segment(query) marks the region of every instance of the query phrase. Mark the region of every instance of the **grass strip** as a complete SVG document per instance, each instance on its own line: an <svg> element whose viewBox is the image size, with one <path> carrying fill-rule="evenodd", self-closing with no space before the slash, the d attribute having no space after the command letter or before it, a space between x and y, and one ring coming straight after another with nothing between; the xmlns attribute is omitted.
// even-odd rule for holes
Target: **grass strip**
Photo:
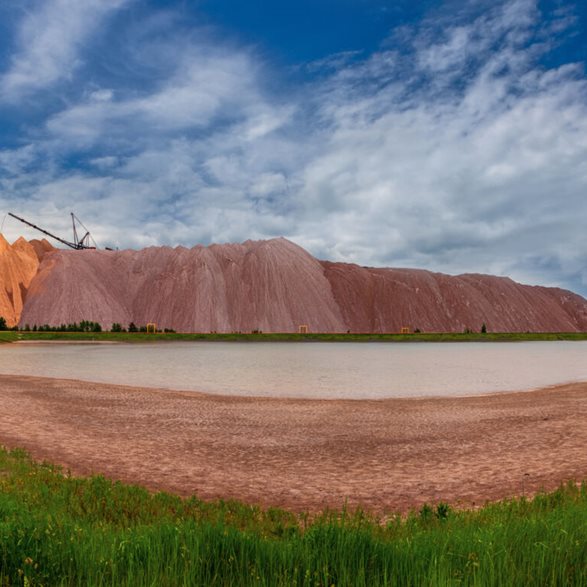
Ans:
<svg viewBox="0 0 587 587"><path fill-rule="evenodd" d="M455 511L440 502L403 517L392 516L383 521L361 511L327 512L312 518L277 509L265 509L233 501L204 502L194 497L185 500L167 493L152 494L140 487L113 482L102 477L75 478L53 465L33 462L25 451L0 449L0 585L169 586L185 585L220 586L270 586L481 585L486 586L587 585L587 486L570 483L551 493L538 494L533 500L522 498L493 503L474 511Z"/></svg>
<svg viewBox="0 0 587 587"><path fill-rule="evenodd" d="M32 341L93 341L130 342L137 343L171 341L219 341L252 342L388 342L399 343L428 342L512 342L535 341L572 341L587 340L587 332L581 333L436 333L388 334L328 333L310 333L306 334L286 333L154 333L102 332L98 333L90 332L1 332L0 343L4 338L6 342L19 340Z"/></svg>
<svg viewBox="0 0 587 587"><path fill-rule="evenodd" d="M12 331L0 331L0 343L7 343L16 341L18 338L19 333Z"/></svg>

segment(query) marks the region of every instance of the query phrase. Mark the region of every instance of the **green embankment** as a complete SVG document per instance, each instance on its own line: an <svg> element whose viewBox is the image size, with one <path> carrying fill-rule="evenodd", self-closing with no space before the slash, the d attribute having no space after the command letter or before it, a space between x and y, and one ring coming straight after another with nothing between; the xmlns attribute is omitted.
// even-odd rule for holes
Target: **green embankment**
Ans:
<svg viewBox="0 0 587 587"><path fill-rule="evenodd" d="M235 502L203 502L162 493L152 494L139 487L114 483L101 477L74 478L47 464L34 464L24 452L0 450L0 586L17 585L135 585L270 586L483 585L500 586L587 585L587 486L568 485L553 493L492 504L476 511L452 511L441 503L405 517L393 517L385 522L361 513L327 513L313 519L274 509L265 510Z"/></svg>
<svg viewBox="0 0 587 587"><path fill-rule="evenodd" d="M19 340L32 341L101 341L134 342L185 341L245 341L268 342L428 342L496 342L529 341L587 340L587 332L583 333L443 333L388 334L322 333L299 334L295 333L262 333L258 334L246 333L223 334L219 333L159 333L155 334L118 332L0 332L0 342L7 342Z"/></svg>

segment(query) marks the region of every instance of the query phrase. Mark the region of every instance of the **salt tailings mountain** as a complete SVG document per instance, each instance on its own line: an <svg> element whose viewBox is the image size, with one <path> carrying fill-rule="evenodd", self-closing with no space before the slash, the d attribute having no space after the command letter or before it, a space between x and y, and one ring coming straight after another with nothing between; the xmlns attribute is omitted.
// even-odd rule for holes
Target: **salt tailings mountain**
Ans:
<svg viewBox="0 0 587 587"><path fill-rule="evenodd" d="M403 327L432 332L460 332L467 328L478 330L484 322L490 331L524 332L587 331L587 299L563 289L521 285L508 278L473 274L453 276L421 270L370 268L318 260L300 247L284 239L185 248L153 247L138 251L67 250L55 249L45 241L26 241L21 238L10 246L0 234L0 313L10 325L56 325L89 320L99 322L107 330L114 323L143 325L153 321L160 327L186 332L227 332L261 330L265 332L297 332L300 325L307 325L310 332L398 332Z"/></svg>
<svg viewBox="0 0 587 587"><path fill-rule="evenodd" d="M10 245L0 233L0 316L4 317L9 326L18 323L23 307L24 300L28 287L37 273L41 259L47 251L54 250L52 246L46 241L33 240L28 242L22 237Z"/></svg>

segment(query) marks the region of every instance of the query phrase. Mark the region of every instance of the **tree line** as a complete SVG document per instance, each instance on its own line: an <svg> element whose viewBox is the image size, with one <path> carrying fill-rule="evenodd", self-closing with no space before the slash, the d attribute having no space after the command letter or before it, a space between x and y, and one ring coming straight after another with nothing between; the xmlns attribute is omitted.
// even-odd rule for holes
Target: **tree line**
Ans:
<svg viewBox="0 0 587 587"><path fill-rule="evenodd" d="M44 324L40 325L32 325L26 324L22 327L16 326L12 327L8 327L5 317L0 316L0 331L8 331L6 330L29 332L102 332L103 328L99 322L84 320L77 322L67 324L55 325ZM131 321L126 328L121 323L113 323L109 332L128 332L132 333L141 332L147 332L147 325L137 325ZM166 329L158 329L157 332L174 333L173 329L164 328Z"/></svg>

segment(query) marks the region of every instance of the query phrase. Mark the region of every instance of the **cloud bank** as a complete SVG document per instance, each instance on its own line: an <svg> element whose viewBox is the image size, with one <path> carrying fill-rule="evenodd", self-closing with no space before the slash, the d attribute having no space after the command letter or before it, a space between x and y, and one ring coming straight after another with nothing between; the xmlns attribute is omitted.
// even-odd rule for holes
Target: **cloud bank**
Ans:
<svg viewBox="0 0 587 587"><path fill-rule="evenodd" d="M587 216L587 77L582 63L547 64L545 57L573 27L572 13L561 12L545 17L534 0L515 0L419 23L393 31L373 55L350 52L290 69L275 66L255 48L225 42L217 32L197 26L184 27L174 13L134 16L150 34L136 34L123 18L128 1L87 1L83 11L67 0L54 0L25 15L19 25L14 53L0 79L0 96L14 117L21 117L18 138L0 150L0 210L20 212L55 230L67 231L67 213L71 208L89 225L98 242L121 247L207 243L286 236L323 258L373 265L419 267L452 273L483 272L508 275L525 282L568 287L587 294L587 239L584 223ZM94 65L90 49L110 28L128 26L128 40L101 55L101 70ZM5 222L4 233L15 237L22 228ZM35 105L13 105L17 98L35 99Z"/></svg>

